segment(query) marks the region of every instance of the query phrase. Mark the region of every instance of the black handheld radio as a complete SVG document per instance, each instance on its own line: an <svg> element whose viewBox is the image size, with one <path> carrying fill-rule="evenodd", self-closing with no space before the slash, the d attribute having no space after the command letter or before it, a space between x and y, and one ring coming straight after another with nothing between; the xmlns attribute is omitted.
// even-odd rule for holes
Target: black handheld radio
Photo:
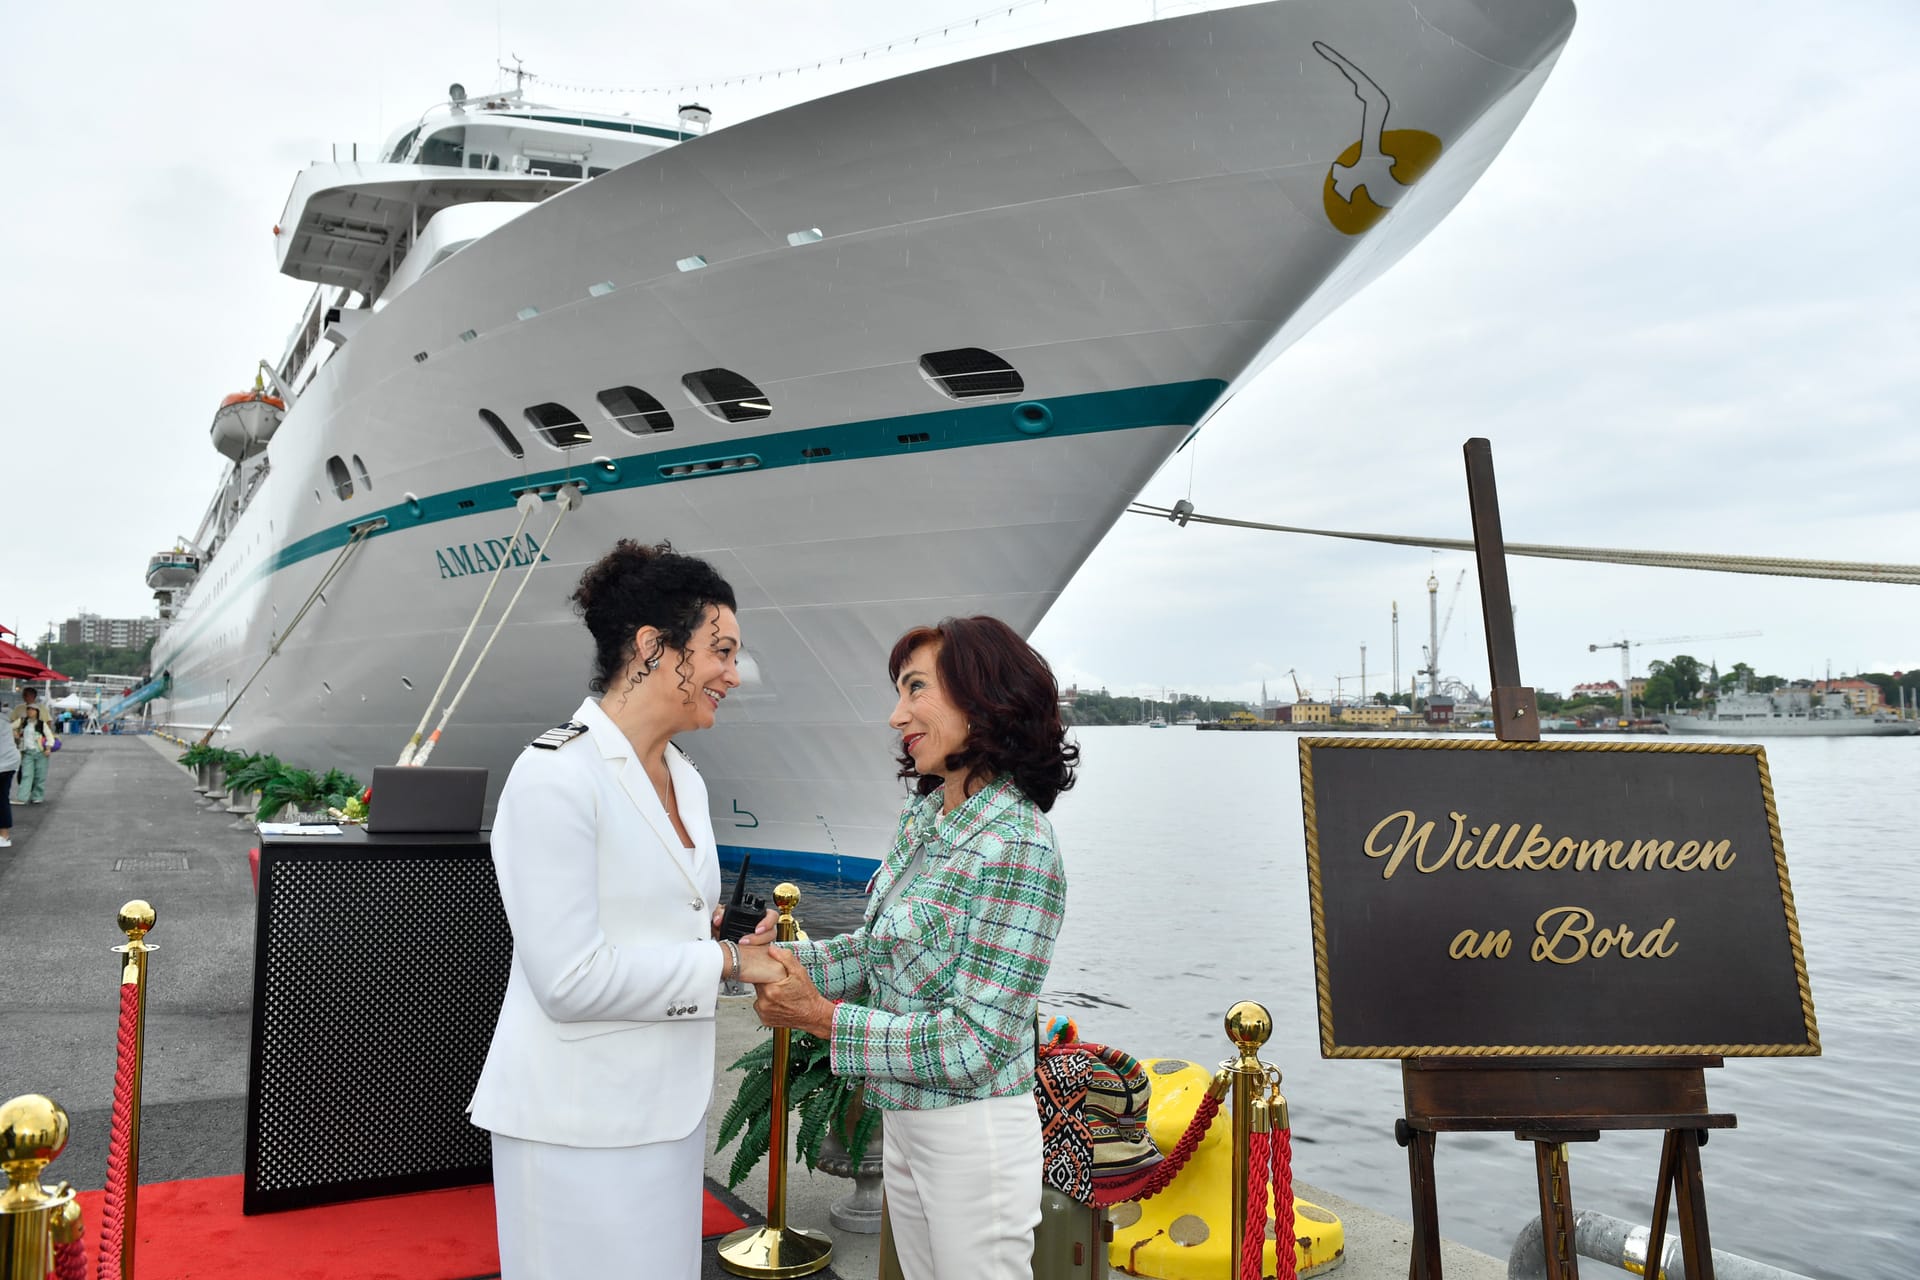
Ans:
<svg viewBox="0 0 1920 1280"><path fill-rule="evenodd" d="M747 896L745 890L747 873L750 865L750 856L744 856L721 925L719 936L723 939L736 942L750 935L758 928L767 908L767 902L762 898Z"/></svg>

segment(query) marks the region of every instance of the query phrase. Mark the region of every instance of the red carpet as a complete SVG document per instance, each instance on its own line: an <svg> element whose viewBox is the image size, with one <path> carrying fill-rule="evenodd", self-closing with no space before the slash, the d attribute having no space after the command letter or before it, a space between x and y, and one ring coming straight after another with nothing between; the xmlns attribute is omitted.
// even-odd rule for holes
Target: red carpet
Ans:
<svg viewBox="0 0 1920 1280"><path fill-rule="evenodd" d="M243 1217L241 1176L143 1184L137 1202L136 1280L457 1280L498 1274L492 1187L486 1185L391 1197L249 1217ZM713 1237L745 1224L709 1193L705 1197L702 1233ZM82 1193L90 1269L97 1260L102 1191Z"/></svg>

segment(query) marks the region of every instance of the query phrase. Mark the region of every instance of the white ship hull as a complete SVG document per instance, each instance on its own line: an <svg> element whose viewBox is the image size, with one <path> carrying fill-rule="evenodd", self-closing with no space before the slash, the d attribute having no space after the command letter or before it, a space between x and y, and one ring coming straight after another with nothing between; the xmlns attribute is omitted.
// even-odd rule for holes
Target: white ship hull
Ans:
<svg viewBox="0 0 1920 1280"><path fill-rule="evenodd" d="M1909 736L1920 732L1920 721L1877 720L1867 716L1839 718L1820 718L1780 716L1737 719L1718 719L1677 714L1663 717L1669 733L1734 739L1743 741L1787 737Z"/></svg>
<svg viewBox="0 0 1920 1280"><path fill-rule="evenodd" d="M362 322L302 392L268 447L271 470L154 649L174 691L159 717L187 731L212 725L331 566L355 523L384 517L223 723L217 742L362 774L395 758L417 722L519 521L515 491L573 479L586 499L548 538L557 503L542 503L508 557L544 556L432 763L489 766L496 791L525 741L570 714L586 687L591 645L565 599L583 568L619 537L661 540L711 560L736 588L752 672L713 728L684 743L707 778L721 843L788 867L878 856L898 808L884 655L900 631L945 615L987 612L1029 632L1149 476L1233 389L1425 235L1485 169L1538 91L1573 20L1562 0L1509 4L1498 28L1469 0L1426 6L1322 0L1191 15L960 63L812 102L685 143L565 191L450 257ZM1373 229L1351 236L1329 222L1330 168L1363 127L1355 89L1315 42L1365 68L1393 97L1388 128L1426 131L1443 145L1438 161ZM956 404L932 387L917 366L922 353L964 347L998 352L1025 378L1018 398ZM772 417L729 426L687 404L681 376L719 366L744 373L768 395ZM598 412L596 393L623 384L649 389L673 412L672 432L631 436ZM522 411L545 401L569 405L592 429L593 443L564 453L539 440ZM342 502L327 482L329 457L363 461L369 481ZM511 459L478 418L486 408L511 425L527 452ZM756 466L673 476L665 469L741 457ZM514 566L497 592L468 662L521 575Z"/></svg>

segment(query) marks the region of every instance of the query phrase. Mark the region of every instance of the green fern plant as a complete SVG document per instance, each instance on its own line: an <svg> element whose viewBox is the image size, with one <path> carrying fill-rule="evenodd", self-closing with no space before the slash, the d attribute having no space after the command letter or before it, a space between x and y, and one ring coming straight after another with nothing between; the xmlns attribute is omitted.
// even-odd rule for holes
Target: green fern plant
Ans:
<svg viewBox="0 0 1920 1280"><path fill-rule="evenodd" d="M786 1103L799 1122L794 1127L795 1149L810 1170L817 1168L820 1147L830 1127L838 1132L852 1160L858 1164L881 1121L881 1112L861 1104L862 1085L831 1072L829 1043L808 1033L796 1031L791 1034ZM745 1072L738 1093L720 1121L714 1146L717 1154L738 1136L741 1141L729 1171L728 1188L736 1187L768 1153L773 1083L771 1036L741 1056L728 1069Z"/></svg>
<svg viewBox="0 0 1920 1280"><path fill-rule="evenodd" d="M191 769L196 769L202 765L212 763L221 750L208 744L196 743L187 748L177 759L178 763Z"/></svg>
<svg viewBox="0 0 1920 1280"><path fill-rule="evenodd" d="M234 753L238 758L228 764L226 778L229 788L241 792L258 791L263 788L268 779L278 774L285 766L276 756L264 753L252 754Z"/></svg>

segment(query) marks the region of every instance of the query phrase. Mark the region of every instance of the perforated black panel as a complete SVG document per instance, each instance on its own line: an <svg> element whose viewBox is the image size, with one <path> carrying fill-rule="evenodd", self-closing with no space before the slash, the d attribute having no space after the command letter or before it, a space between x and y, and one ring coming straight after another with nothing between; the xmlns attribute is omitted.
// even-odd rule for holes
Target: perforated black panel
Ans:
<svg viewBox="0 0 1920 1280"><path fill-rule="evenodd" d="M353 830L338 844L271 842L262 847L256 941L252 1052L249 1075L244 1207L248 1214L489 1180L489 1137L463 1114L482 1066L507 979L512 945L486 843L475 837L371 837Z"/></svg>

